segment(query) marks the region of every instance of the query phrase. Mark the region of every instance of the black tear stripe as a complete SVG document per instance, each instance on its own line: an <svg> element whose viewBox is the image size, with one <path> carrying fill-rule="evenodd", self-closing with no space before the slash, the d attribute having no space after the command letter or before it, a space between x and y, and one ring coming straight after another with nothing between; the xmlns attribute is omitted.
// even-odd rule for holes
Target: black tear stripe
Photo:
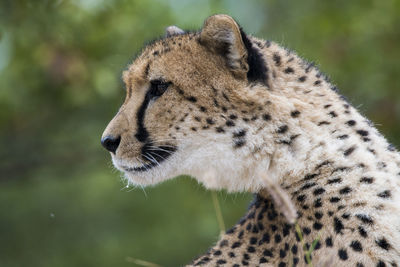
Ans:
<svg viewBox="0 0 400 267"><path fill-rule="evenodd" d="M240 27L240 31L242 39L247 51L248 56L247 57L247 62L249 66L249 70L247 73L247 78L249 82L260 82L268 86L269 88L268 77L268 68L266 65L265 61L264 61L261 53L255 48L250 40L241 28Z"/></svg>
<svg viewBox="0 0 400 267"><path fill-rule="evenodd" d="M144 100L137 113L137 132L135 135L138 141L143 142L147 141L149 137L149 134L147 130L144 125L144 120L145 112L149 103L151 99L150 92L150 90L148 90L144 98Z"/></svg>
<svg viewBox="0 0 400 267"><path fill-rule="evenodd" d="M149 138L149 134L147 130L144 125L144 119L146 110L152 97L151 94L151 90L148 90L145 96L142 104L139 108L137 114L137 132L135 136L139 142L143 142L145 144L142 146L141 153L142 157L147 161L151 162L140 167L130 168L125 168L126 171L134 171L141 172L146 171L158 165L165 160L174 153L178 149L174 146L170 145L162 146L164 145L154 145L152 140Z"/></svg>

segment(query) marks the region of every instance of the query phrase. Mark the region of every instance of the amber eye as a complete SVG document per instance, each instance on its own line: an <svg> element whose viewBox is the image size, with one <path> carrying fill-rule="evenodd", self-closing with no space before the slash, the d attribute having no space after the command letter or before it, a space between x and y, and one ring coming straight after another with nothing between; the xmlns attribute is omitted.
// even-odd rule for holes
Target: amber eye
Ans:
<svg viewBox="0 0 400 267"><path fill-rule="evenodd" d="M162 80L154 80L152 81L151 82L151 87L149 93L150 97L153 98L157 98L161 96L168 88L171 83L172 82L166 82Z"/></svg>

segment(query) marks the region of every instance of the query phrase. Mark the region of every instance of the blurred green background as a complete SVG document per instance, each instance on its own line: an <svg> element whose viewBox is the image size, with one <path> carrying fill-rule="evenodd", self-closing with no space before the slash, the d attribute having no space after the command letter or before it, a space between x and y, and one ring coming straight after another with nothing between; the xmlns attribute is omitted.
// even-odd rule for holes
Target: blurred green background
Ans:
<svg viewBox="0 0 400 267"><path fill-rule="evenodd" d="M207 16L217 13L227 13L236 18L247 32L266 39L275 40L294 50L307 59L316 61L354 105L370 118L393 144L400 146L400 0L329 1L292 1L278 0L265 1L145 0L55 0L39 1L1 0L0 8L0 266L136 266L131 258L137 258L169 266L178 266L188 262L218 239L219 228L210 193L188 177L182 177L146 190L127 188L112 166L109 154L99 146L101 133L124 99L121 72L140 50L143 43L163 34L165 26L174 24L186 29L198 29ZM233 225L245 211L251 196L247 194L228 194L219 191L218 196L227 228Z"/></svg>

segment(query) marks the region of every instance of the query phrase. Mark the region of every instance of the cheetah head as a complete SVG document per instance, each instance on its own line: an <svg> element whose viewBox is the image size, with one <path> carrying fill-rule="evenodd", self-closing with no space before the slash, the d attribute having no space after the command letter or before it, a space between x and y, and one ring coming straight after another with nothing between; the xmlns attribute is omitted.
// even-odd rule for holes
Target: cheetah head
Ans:
<svg viewBox="0 0 400 267"><path fill-rule="evenodd" d="M207 19L201 31L187 33L174 26L168 27L166 37L147 46L123 74L126 90L126 98L116 115L104 131L101 142L111 153L113 163L133 185L151 185L182 174L195 177L208 188L224 188L230 191L257 190L261 185L255 180L255 169L260 168L268 168L271 148L267 146L257 147L259 142L268 144L269 139L257 140L257 132L262 125L251 127L246 124L256 120L269 120L268 116L260 111L268 99L265 95L269 80L267 65L257 46L243 33L238 25L231 17L224 15L215 15Z"/></svg>

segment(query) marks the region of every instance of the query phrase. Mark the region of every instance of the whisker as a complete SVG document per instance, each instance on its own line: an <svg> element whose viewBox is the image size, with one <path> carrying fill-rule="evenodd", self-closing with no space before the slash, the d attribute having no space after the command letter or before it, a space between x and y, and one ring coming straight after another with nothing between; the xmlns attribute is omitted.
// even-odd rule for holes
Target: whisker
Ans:
<svg viewBox="0 0 400 267"><path fill-rule="evenodd" d="M146 154L151 157L154 161L153 162L160 166L159 162L149 153Z"/></svg>
<svg viewBox="0 0 400 267"><path fill-rule="evenodd" d="M150 151L161 151L169 154L172 155L172 152L164 149L154 147L156 148L152 149L147 149Z"/></svg>

